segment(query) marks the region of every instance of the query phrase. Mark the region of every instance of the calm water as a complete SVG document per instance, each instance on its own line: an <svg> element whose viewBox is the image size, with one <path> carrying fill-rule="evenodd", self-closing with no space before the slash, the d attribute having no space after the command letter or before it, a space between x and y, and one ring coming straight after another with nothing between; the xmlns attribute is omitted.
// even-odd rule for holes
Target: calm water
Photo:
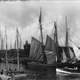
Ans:
<svg viewBox="0 0 80 80"><path fill-rule="evenodd" d="M56 75L54 70L49 70L51 71L47 71L37 72L33 72L29 74L29 75L25 77L18 78L15 80L56 80Z"/></svg>
<svg viewBox="0 0 80 80"><path fill-rule="evenodd" d="M49 69L50 70L40 71L32 71L28 70L29 73L25 73L28 75L25 77L16 78L15 80L56 80L56 69L55 68L51 70ZM10 68L13 70L18 66L14 64L9 64ZM3 63L1 64L0 65L0 70L4 69L5 68L5 64ZM22 68L21 66L21 70L24 70Z"/></svg>
<svg viewBox="0 0 80 80"><path fill-rule="evenodd" d="M60 76L58 75L56 80L80 80L80 76Z"/></svg>

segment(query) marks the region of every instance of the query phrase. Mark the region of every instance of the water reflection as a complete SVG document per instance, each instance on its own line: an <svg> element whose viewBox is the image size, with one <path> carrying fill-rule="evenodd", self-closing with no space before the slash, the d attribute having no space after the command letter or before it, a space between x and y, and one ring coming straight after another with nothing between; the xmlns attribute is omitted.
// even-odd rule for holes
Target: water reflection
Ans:
<svg viewBox="0 0 80 80"><path fill-rule="evenodd" d="M56 80L80 80L80 76L65 76L57 75L56 74L57 78Z"/></svg>
<svg viewBox="0 0 80 80"><path fill-rule="evenodd" d="M30 71L32 72L27 75L29 76L24 77L20 78L22 77L15 79L18 80L56 80L56 70L54 69L52 70L46 70L38 72L37 70L37 72L35 71L36 72Z"/></svg>

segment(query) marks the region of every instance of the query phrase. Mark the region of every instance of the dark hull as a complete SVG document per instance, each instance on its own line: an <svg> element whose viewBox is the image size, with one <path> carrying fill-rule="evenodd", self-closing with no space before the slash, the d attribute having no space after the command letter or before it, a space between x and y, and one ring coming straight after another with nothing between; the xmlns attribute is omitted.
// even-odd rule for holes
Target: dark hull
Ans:
<svg viewBox="0 0 80 80"><path fill-rule="evenodd" d="M25 65L26 69L28 69L37 71L50 70L54 70L52 71L56 72L56 65L51 64L47 64L35 63L28 63Z"/></svg>
<svg viewBox="0 0 80 80"><path fill-rule="evenodd" d="M40 80L45 80L43 79L48 80L56 80L56 66L52 65L44 64L30 63L27 63L27 65L26 69L33 72L37 74L39 74L38 79L40 76Z"/></svg>
<svg viewBox="0 0 80 80"><path fill-rule="evenodd" d="M79 61L75 63L55 63L58 65L55 67L69 67L73 68L76 67L80 68L80 61Z"/></svg>

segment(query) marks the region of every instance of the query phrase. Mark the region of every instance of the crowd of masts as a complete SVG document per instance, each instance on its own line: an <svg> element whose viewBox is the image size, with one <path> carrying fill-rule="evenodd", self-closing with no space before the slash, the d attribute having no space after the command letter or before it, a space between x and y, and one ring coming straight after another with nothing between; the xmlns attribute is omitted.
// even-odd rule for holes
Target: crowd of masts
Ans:
<svg viewBox="0 0 80 80"><path fill-rule="evenodd" d="M0 45L1 49L0 50L6 50L5 51L5 61L6 59L5 63L5 67L7 71L9 69L8 60L8 39L7 32L7 28L5 26L5 34L3 39L3 35L1 33L1 29L0 32L0 39L1 47ZM19 49L21 49L22 44L21 43L22 41L20 33L17 27L16 30L16 37L14 45L14 49L18 50L17 51L17 63L18 67L17 65L17 69L19 72ZM10 43L10 48L11 50L11 46L12 46ZM5 47L5 49L4 49L4 45ZM4 40L5 38L5 41ZM5 42L5 45L4 44Z"/></svg>

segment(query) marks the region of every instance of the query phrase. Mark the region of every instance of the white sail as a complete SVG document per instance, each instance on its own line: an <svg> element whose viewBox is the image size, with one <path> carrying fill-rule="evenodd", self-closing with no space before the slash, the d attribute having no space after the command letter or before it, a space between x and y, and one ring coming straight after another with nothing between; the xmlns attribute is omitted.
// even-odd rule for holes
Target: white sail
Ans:
<svg viewBox="0 0 80 80"><path fill-rule="evenodd" d="M76 45L72 44L73 49L76 57L79 61L80 59L80 51Z"/></svg>
<svg viewBox="0 0 80 80"><path fill-rule="evenodd" d="M62 56L63 60L62 58L62 63L67 62L67 58L64 50L63 48Z"/></svg>
<svg viewBox="0 0 80 80"><path fill-rule="evenodd" d="M75 54L73 50L72 52L73 47L72 50L70 47L69 49L70 57L73 61L75 58Z"/></svg>

